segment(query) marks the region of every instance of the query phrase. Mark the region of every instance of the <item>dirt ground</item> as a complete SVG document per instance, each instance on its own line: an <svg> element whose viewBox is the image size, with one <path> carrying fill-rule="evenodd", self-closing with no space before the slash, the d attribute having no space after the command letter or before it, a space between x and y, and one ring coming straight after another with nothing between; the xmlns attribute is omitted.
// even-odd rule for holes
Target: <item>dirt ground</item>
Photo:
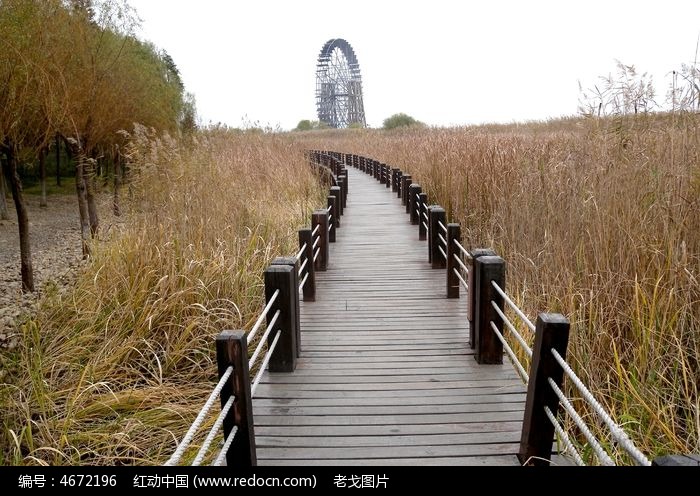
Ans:
<svg viewBox="0 0 700 496"><path fill-rule="evenodd" d="M29 212L31 246L32 250L36 293L23 295L21 289L19 242L16 214L11 197L7 197L10 220L0 220L0 347L13 347L17 344L15 322L22 314L31 311L46 284L51 281L64 288L71 283L75 269L80 265L82 257L81 251L78 208L76 196L49 195L47 208L39 208L39 197L34 195L26 195Z"/></svg>

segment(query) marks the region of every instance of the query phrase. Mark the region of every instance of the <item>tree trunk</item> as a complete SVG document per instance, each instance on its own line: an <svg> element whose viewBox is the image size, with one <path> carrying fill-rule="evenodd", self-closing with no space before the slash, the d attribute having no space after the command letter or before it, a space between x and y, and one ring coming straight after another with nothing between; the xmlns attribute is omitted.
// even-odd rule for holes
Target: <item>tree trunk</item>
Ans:
<svg viewBox="0 0 700 496"><path fill-rule="evenodd" d="M87 189L83 172L85 159L84 155L81 154L76 162L76 189L77 193L80 218L81 234L83 258L87 258L90 254L88 241L90 237L90 229L87 196Z"/></svg>
<svg viewBox="0 0 700 496"><path fill-rule="evenodd" d="M6 189L4 173L4 167L3 163L4 161L0 156L0 220L9 220L9 213L7 208L6 195Z"/></svg>
<svg viewBox="0 0 700 496"><path fill-rule="evenodd" d="M119 192L121 184L121 173L122 169L121 164L121 155L119 150L117 150L114 163L114 180L113 203L113 212L116 217L121 216L120 201Z"/></svg>
<svg viewBox="0 0 700 496"><path fill-rule="evenodd" d="M82 172L85 184L89 223L91 237L96 237L99 227L99 220L95 198L95 159L90 160L85 159Z"/></svg>
<svg viewBox="0 0 700 496"><path fill-rule="evenodd" d="M46 173L46 162L47 148L41 148L39 152L39 166L40 178L41 190L40 207L45 208L47 207L47 196Z"/></svg>
<svg viewBox="0 0 700 496"><path fill-rule="evenodd" d="M22 287L23 292L34 292L34 283L28 217L26 205L23 198L21 182L17 170L17 165L14 147L11 144L4 147L4 149L7 159L3 169L6 180L10 186L17 213L19 232Z"/></svg>
<svg viewBox="0 0 700 496"><path fill-rule="evenodd" d="M60 187L61 186L60 167L60 137L57 132L55 140L55 144L56 150L55 149L56 159L56 185Z"/></svg>

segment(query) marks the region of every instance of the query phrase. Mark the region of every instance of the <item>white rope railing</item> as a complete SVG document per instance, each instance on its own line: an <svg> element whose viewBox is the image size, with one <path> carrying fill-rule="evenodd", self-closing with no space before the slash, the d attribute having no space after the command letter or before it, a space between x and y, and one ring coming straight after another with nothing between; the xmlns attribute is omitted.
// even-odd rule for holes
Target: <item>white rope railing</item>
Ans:
<svg viewBox="0 0 700 496"><path fill-rule="evenodd" d="M317 247L319 243L321 238L320 239L320 236L316 238L315 241L312 246L312 250L315 250Z"/></svg>
<svg viewBox="0 0 700 496"><path fill-rule="evenodd" d="M317 224L313 231L312 232L312 236L315 236L319 230L320 226L320 224Z"/></svg>
<svg viewBox="0 0 700 496"><path fill-rule="evenodd" d="M490 325L495 334L499 340L502 344L511 361L526 385L529 381L528 375L524 368L507 342L496 326L493 321L490 321Z"/></svg>
<svg viewBox="0 0 700 496"><path fill-rule="evenodd" d="M578 466L586 466L578 450L574 446L569 437L549 408L545 405L544 409L547 416L554 427L556 432L564 445L565 448L564 453L566 453L572 457Z"/></svg>
<svg viewBox="0 0 700 496"><path fill-rule="evenodd" d="M326 210L328 211L326 212L331 212L333 207L332 205L329 205Z"/></svg>
<svg viewBox="0 0 700 496"><path fill-rule="evenodd" d="M446 261L447 261L447 256L445 252L440 245L439 247L438 245L438 250L439 250Z"/></svg>
<svg viewBox="0 0 700 496"><path fill-rule="evenodd" d="M535 329L535 326L519 308L515 304L498 285L495 281L492 280L491 283L498 293L503 297L506 302L513 310L534 333Z"/></svg>
<svg viewBox="0 0 700 496"><path fill-rule="evenodd" d="M247 338L248 342L252 342L262 323L267 314L276 300L280 293L279 289L275 290L275 291L258 318L256 322L250 332L248 333Z"/></svg>
<svg viewBox="0 0 700 496"><path fill-rule="evenodd" d="M177 464L181 458L184 452L191 442L195 434L199 429L205 418L221 391L224 385L231 375L233 371L233 367L229 366L219 380L217 384L192 424L179 444L172 455L165 464L165 466L172 466Z"/></svg>
<svg viewBox="0 0 700 496"><path fill-rule="evenodd" d="M447 248L447 242L443 236L439 233L437 233L439 240L445 247L446 250Z"/></svg>
<svg viewBox="0 0 700 496"><path fill-rule="evenodd" d="M267 340L268 335L274 327L282 311L278 309L273 317L267 326L266 330L259 342L253 354L249 360L249 369L251 369L256 361L257 358Z"/></svg>
<svg viewBox="0 0 700 496"><path fill-rule="evenodd" d="M251 399L254 398L255 392L260 381L268 365L270 359L275 349L279 339L281 335L281 330L278 330L272 343L269 348L267 353L254 379L253 383L251 387Z"/></svg>
<svg viewBox="0 0 700 496"><path fill-rule="evenodd" d="M568 414L579 428L584 436L588 441L593 451L602 464L606 466L615 466L614 462L603 448L580 416L576 411L571 403L554 381L554 380L548 377L548 382L557 396L560 402Z"/></svg>
<svg viewBox="0 0 700 496"><path fill-rule="evenodd" d="M437 222L441 230L442 229L447 235L447 229L445 225L439 220Z"/></svg>
<svg viewBox="0 0 700 496"><path fill-rule="evenodd" d="M429 229L426 223L427 222L422 222L422 224L425 228L427 230Z"/></svg>
<svg viewBox="0 0 700 496"><path fill-rule="evenodd" d="M222 448L219 454L216 459L212 465L215 466L222 466L229 449L238 431L238 426L234 426L226 439Z"/></svg>
<svg viewBox="0 0 700 496"><path fill-rule="evenodd" d="M300 267L298 271L298 275L300 276L304 271L304 269L308 263L308 258L305 258L304 261Z"/></svg>
<svg viewBox="0 0 700 496"><path fill-rule="evenodd" d="M520 345L527 354L529 358L532 358L533 351L528 345L520 333L518 332L510 321L501 310L496 303L492 299L491 304L495 310L504 323L518 341Z"/></svg>
<svg viewBox="0 0 700 496"><path fill-rule="evenodd" d="M467 275L469 274L469 270L468 268L461 260L457 255L458 254L453 253L452 255L454 259L460 266L462 270L464 270Z"/></svg>
<svg viewBox="0 0 700 496"><path fill-rule="evenodd" d="M296 260L299 260L302 255L307 248L307 243L304 243L304 244L296 254L295 257Z"/></svg>
<svg viewBox="0 0 700 496"><path fill-rule="evenodd" d="M232 394L225 404L206 438L192 463L192 466L200 466L211 444L221 428L225 418L234 403L235 398Z"/></svg>
<svg viewBox="0 0 700 496"><path fill-rule="evenodd" d="M612 436L620 445L639 465L650 466L651 462L634 444L624 431L608 414L580 379L561 356L555 349L551 349L552 354L571 381L572 381L584 398L608 428Z"/></svg>
<svg viewBox="0 0 700 496"><path fill-rule="evenodd" d="M308 271L303 278L299 285L299 291L303 290L309 276L309 275Z"/></svg>
<svg viewBox="0 0 700 496"><path fill-rule="evenodd" d="M429 219L427 213L424 211L422 215L423 215L423 216L426 220L427 222Z"/></svg>
<svg viewBox="0 0 700 496"><path fill-rule="evenodd" d="M469 290L467 282L463 279L459 272L456 268L453 268L453 271L456 276L457 277L464 288L464 289L468 291Z"/></svg>
<svg viewBox="0 0 700 496"><path fill-rule="evenodd" d="M471 255L456 238L453 238L453 242L467 259L470 260L473 258Z"/></svg>
<svg viewBox="0 0 700 496"><path fill-rule="evenodd" d="M313 260L315 263L320 253L320 247L317 247L313 257Z"/></svg>

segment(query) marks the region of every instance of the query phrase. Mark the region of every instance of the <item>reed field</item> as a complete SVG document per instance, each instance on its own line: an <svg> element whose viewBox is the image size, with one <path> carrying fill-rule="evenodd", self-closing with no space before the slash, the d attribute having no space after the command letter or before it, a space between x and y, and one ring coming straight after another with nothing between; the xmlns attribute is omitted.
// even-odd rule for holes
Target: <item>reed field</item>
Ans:
<svg viewBox="0 0 700 496"><path fill-rule="evenodd" d="M572 320L569 358L578 374L646 455L700 452L700 193L700 116L691 114L667 115L652 114L601 119L566 119L548 122L441 129L416 128L393 132L351 131L343 133L316 132L303 138L312 147L364 155L407 171L428 195L429 201L446 207L449 221L460 222L466 248L491 247L506 260L506 289L533 322L538 312L560 312ZM595 417L578 400L574 403L595 423ZM619 463L631 462L623 454L617 454ZM598 433L609 440L603 425Z"/></svg>
<svg viewBox="0 0 700 496"><path fill-rule="evenodd" d="M112 228L93 247L93 256L83 269L72 292L45 296L38 315L21 326L22 340L18 350L1 352L2 366L7 372L0 390L0 407L3 412L0 451L2 464L161 464L170 456L216 383L214 338L223 329L249 329L264 305L262 274L271 258L296 252L297 229L308 223L311 210L323 205L320 185L305 163L301 148L277 137L251 133L209 132L196 138L196 142L185 147L171 139L155 136L142 128L133 135L129 151L131 179L124 192L126 222Z"/></svg>
<svg viewBox="0 0 700 496"><path fill-rule="evenodd" d="M303 149L316 148L365 155L410 172L433 202L445 206L449 220L461 223L465 247L491 247L507 261L506 289L532 319L541 311L561 312L573 322L568 361L647 456L700 451L699 363L700 339L700 116L645 115L604 120L568 119L546 123L442 129L414 128L401 131L356 130L274 134L215 130L199 133L187 145L139 128L131 135L129 180L122 193L126 220L103 231L71 291L47 293L36 316L21 325L22 342L16 350L0 352L5 377L0 388L3 421L0 433L0 464L161 464L169 457L216 382L214 338L223 329L249 329L263 306L262 272L273 257L293 254L297 245L296 230L309 222L310 211L324 204L325 193L304 160Z"/></svg>

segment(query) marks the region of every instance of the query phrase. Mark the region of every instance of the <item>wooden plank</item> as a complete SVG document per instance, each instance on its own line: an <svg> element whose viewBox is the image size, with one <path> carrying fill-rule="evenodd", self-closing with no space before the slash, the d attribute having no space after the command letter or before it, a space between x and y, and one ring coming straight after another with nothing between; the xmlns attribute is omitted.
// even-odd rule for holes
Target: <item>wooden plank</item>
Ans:
<svg viewBox="0 0 700 496"><path fill-rule="evenodd" d="M417 424L449 423L511 421L522 420L522 410L509 412L485 412L449 414L418 414L368 415L360 417L356 416L303 416L281 415L263 415L255 414L255 424L257 430L257 425L297 426L304 425L308 426L313 425L394 425Z"/></svg>
<svg viewBox="0 0 700 496"><path fill-rule="evenodd" d="M257 408L283 405L292 407L299 406L371 406L386 406L395 405L399 406L422 405L428 402L434 406L452 404L460 405L476 403L484 404L493 403L505 403L516 402L521 403L525 401L525 395L521 393L513 394L473 395L416 396L376 397L361 397L357 398L337 397L307 398L257 398L256 403Z"/></svg>
<svg viewBox="0 0 700 496"><path fill-rule="evenodd" d="M336 436L308 436L300 437L256 436L257 448L272 447L299 447L346 448L350 447L429 446L445 446L474 444L518 443L520 439L520 430L509 431L480 433L411 435L380 436L363 436L359 435L346 437Z"/></svg>
<svg viewBox="0 0 700 496"><path fill-rule="evenodd" d="M408 436L413 435L434 435L441 434L454 435L474 433L503 432L516 432L522 424L518 421L498 421L500 422L436 424L379 425L340 425L318 426L296 426L291 429L287 426L256 426L256 435L261 436L292 437L333 437L373 436L386 437L400 435Z"/></svg>
<svg viewBox="0 0 700 496"><path fill-rule="evenodd" d="M489 456L434 457L428 458L423 457L419 458L384 458L380 460L374 459L301 459L289 460L285 458L281 459L266 459L264 464L272 466L285 466L293 463L298 465L311 466L374 466L378 465L393 466L508 466L519 465L516 457L512 455L493 455Z"/></svg>
<svg viewBox="0 0 700 496"><path fill-rule="evenodd" d="M509 455L518 447L517 443L500 443L496 444L468 444L453 446L402 446L380 447L345 448L340 449L316 447L310 448L301 447L297 448L258 448L259 458L283 458L288 460L297 459L325 459L333 457L339 459L375 459L379 460L392 457L404 457L421 458L459 456L466 456Z"/></svg>

